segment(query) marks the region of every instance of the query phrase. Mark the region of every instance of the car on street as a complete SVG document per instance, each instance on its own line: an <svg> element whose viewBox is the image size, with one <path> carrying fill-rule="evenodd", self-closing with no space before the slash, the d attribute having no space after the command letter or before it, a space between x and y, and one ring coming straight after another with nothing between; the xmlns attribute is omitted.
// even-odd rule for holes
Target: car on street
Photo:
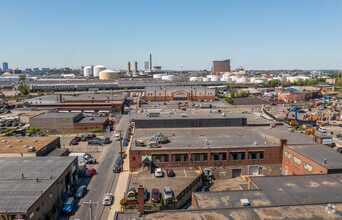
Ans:
<svg viewBox="0 0 342 220"><path fill-rule="evenodd" d="M155 189L152 189L151 201L155 203L159 203L161 200L161 195L159 191L160 190L153 188Z"/></svg>
<svg viewBox="0 0 342 220"><path fill-rule="evenodd" d="M82 198L87 190L87 186L85 185L81 185L76 192L75 197L78 198Z"/></svg>
<svg viewBox="0 0 342 220"><path fill-rule="evenodd" d="M110 144L111 142L110 137L106 137L103 142L105 144Z"/></svg>
<svg viewBox="0 0 342 220"><path fill-rule="evenodd" d="M167 176L170 177L175 177L175 172L172 170L167 169L166 172L167 172Z"/></svg>
<svg viewBox="0 0 342 220"><path fill-rule="evenodd" d="M155 177L163 177L164 174L161 168L156 168L155 173Z"/></svg>
<svg viewBox="0 0 342 220"><path fill-rule="evenodd" d="M342 147L338 147L336 150L340 153L342 153Z"/></svg>
<svg viewBox="0 0 342 220"><path fill-rule="evenodd" d="M79 144L76 140L72 140L71 143L73 145L78 145Z"/></svg>
<svg viewBox="0 0 342 220"><path fill-rule="evenodd" d="M128 142L127 141L123 141L122 145L124 146L128 146Z"/></svg>
<svg viewBox="0 0 342 220"><path fill-rule="evenodd" d="M62 211L62 215L63 214L71 215L72 213L72 211L75 205L75 201L74 197L68 197L65 201L63 205Z"/></svg>
<svg viewBox="0 0 342 220"><path fill-rule="evenodd" d="M99 140L89 140L88 143L88 145L93 145L98 146L102 145L102 142Z"/></svg>
<svg viewBox="0 0 342 220"><path fill-rule="evenodd" d="M319 131L322 133L327 133L327 131L325 127L319 127L318 130Z"/></svg>
<svg viewBox="0 0 342 220"><path fill-rule="evenodd" d="M111 193L106 193L104 196L102 204L105 206L109 206L112 205L114 197Z"/></svg>
<svg viewBox="0 0 342 220"><path fill-rule="evenodd" d="M91 177L97 174L96 170L93 168L88 168L85 173L86 178L87 177Z"/></svg>
<svg viewBox="0 0 342 220"><path fill-rule="evenodd" d="M116 160L115 164L114 165L113 172L116 173L120 173L121 171L121 159L119 156Z"/></svg>
<svg viewBox="0 0 342 220"><path fill-rule="evenodd" d="M335 136L339 139L342 139L342 134L338 134Z"/></svg>

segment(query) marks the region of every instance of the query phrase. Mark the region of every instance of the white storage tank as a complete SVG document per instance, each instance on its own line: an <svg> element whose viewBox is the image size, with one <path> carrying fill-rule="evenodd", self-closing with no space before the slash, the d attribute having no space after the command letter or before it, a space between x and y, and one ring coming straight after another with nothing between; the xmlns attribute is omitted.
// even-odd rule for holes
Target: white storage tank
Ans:
<svg viewBox="0 0 342 220"><path fill-rule="evenodd" d="M118 79L118 72L113 70L104 70L100 72L99 75L99 79L102 80L113 80Z"/></svg>
<svg viewBox="0 0 342 220"><path fill-rule="evenodd" d="M166 76L163 74L153 74L153 78L156 79L162 79L162 76Z"/></svg>
<svg viewBox="0 0 342 220"><path fill-rule="evenodd" d="M87 77L93 76L92 67L91 66L87 66L85 67L84 68L84 76Z"/></svg>
<svg viewBox="0 0 342 220"><path fill-rule="evenodd" d="M177 76L171 75L164 75L163 77L162 75L162 80L173 81L177 80L179 78Z"/></svg>
<svg viewBox="0 0 342 220"><path fill-rule="evenodd" d="M220 76L218 75L211 75L211 81L220 81Z"/></svg>
<svg viewBox="0 0 342 220"><path fill-rule="evenodd" d="M94 77L99 77L99 73L104 70L106 70L106 67L101 65L98 65L94 67Z"/></svg>
<svg viewBox="0 0 342 220"><path fill-rule="evenodd" d="M190 77L190 82L199 82L200 81L200 77Z"/></svg>
<svg viewBox="0 0 342 220"><path fill-rule="evenodd" d="M203 82L210 82L211 80L212 79L208 77L204 77L203 80Z"/></svg>

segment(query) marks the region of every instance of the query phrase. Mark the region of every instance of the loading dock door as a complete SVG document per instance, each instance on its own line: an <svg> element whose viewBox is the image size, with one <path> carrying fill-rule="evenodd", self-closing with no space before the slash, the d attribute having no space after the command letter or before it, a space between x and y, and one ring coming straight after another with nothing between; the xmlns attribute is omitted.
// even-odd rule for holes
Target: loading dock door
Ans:
<svg viewBox="0 0 342 220"><path fill-rule="evenodd" d="M232 172L232 178L239 177L241 177L242 173L242 169L233 169Z"/></svg>
<svg viewBox="0 0 342 220"><path fill-rule="evenodd" d="M258 166L249 166L249 175L258 175Z"/></svg>

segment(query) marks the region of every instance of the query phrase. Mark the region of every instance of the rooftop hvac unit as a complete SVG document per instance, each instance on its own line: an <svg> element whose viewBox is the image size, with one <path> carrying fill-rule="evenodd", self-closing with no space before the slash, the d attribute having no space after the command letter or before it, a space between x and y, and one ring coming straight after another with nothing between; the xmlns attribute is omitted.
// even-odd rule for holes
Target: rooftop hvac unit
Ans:
<svg viewBox="0 0 342 220"><path fill-rule="evenodd" d="M244 206L250 206L250 203L248 199L240 199L241 204Z"/></svg>
<svg viewBox="0 0 342 220"><path fill-rule="evenodd" d="M7 140L2 140L3 143L7 142Z"/></svg>
<svg viewBox="0 0 342 220"><path fill-rule="evenodd" d="M19 143L23 141L21 140L16 141Z"/></svg>
<svg viewBox="0 0 342 220"><path fill-rule="evenodd" d="M12 145L8 145L5 147L9 148L14 147Z"/></svg>
<svg viewBox="0 0 342 220"><path fill-rule="evenodd" d="M25 148L26 148L30 147L27 145L22 146Z"/></svg>
<svg viewBox="0 0 342 220"><path fill-rule="evenodd" d="M28 147L28 152L34 152L35 151L35 147L31 146L32 147Z"/></svg>
<svg viewBox="0 0 342 220"><path fill-rule="evenodd" d="M38 142L38 140L32 140L32 142Z"/></svg>

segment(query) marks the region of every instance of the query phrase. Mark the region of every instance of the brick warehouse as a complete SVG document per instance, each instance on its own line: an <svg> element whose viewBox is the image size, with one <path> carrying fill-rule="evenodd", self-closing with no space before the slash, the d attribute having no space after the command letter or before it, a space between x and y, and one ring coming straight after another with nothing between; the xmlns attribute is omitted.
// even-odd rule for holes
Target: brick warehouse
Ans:
<svg viewBox="0 0 342 220"><path fill-rule="evenodd" d="M258 134L257 130L263 129L267 132L265 128L226 127L214 128L209 129L203 128L154 129L136 129L133 138L129 156L130 162L130 169L134 170L139 169L149 169L157 167L165 168L174 167L228 167L223 176L228 177L235 177L243 175L256 175L260 174L269 175L279 175L281 171L282 149L282 145L274 140L265 140L262 134ZM149 138L157 133L161 133L168 138L170 142L165 144L159 144L160 148L151 148L147 146L136 146L136 140L141 143L149 144Z"/></svg>
<svg viewBox="0 0 342 220"><path fill-rule="evenodd" d="M205 100L209 101L211 100L215 100L215 89L210 89L206 87L202 86L191 87L190 85L189 87L183 86L169 86L165 87L147 87L145 90L145 100L148 101L196 101Z"/></svg>
<svg viewBox="0 0 342 220"><path fill-rule="evenodd" d="M285 175L294 175L317 174L327 174L342 173L342 162L340 153L333 149L327 146L320 144L302 144L300 145L287 145L284 147L282 169L282 173Z"/></svg>

